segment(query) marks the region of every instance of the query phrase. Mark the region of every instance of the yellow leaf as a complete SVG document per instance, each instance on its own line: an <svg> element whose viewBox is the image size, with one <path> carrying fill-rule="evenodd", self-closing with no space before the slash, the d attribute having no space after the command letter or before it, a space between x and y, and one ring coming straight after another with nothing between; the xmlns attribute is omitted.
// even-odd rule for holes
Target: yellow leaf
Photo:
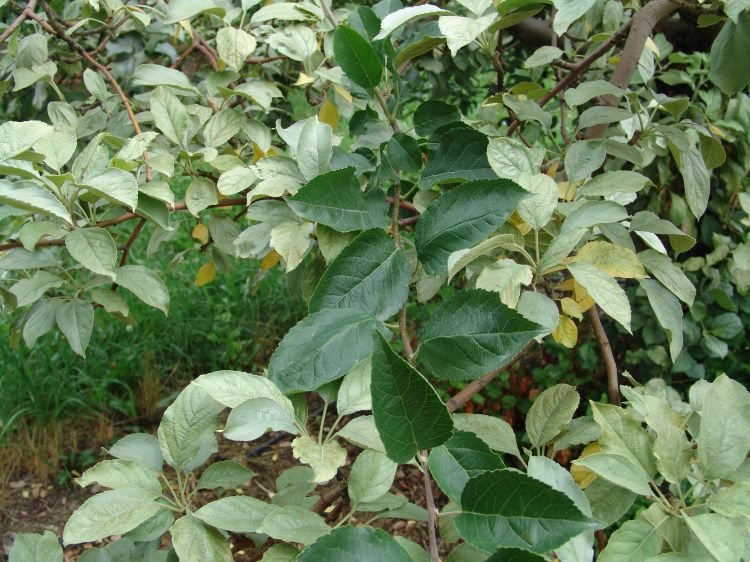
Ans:
<svg viewBox="0 0 750 562"><path fill-rule="evenodd" d="M507 222L514 226L520 233L524 236L529 233L532 229L530 225L523 221L517 213L514 213L508 220Z"/></svg>
<svg viewBox="0 0 750 562"><path fill-rule="evenodd" d="M556 175L557 171L559 167L559 162L553 162L549 167L546 173L548 176L554 179Z"/></svg>
<svg viewBox="0 0 750 562"><path fill-rule="evenodd" d="M581 311L581 312L585 312L589 310L593 305L594 307L595 302L591 296L586 295L582 300L578 302L578 305Z"/></svg>
<svg viewBox="0 0 750 562"><path fill-rule="evenodd" d="M319 113L319 118L320 122L324 123L329 124L334 132L336 131L339 114L336 105L327 99L321 106Z"/></svg>
<svg viewBox="0 0 750 562"><path fill-rule="evenodd" d="M648 36L645 43L645 47L649 49L651 51L658 57L660 56L660 51L658 47L654 41L649 37Z"/></svg>
<svg viewBox="0 0 750 562"><path fill-rule="evenodd" d="M338 95L345 99L348 103L352 103L353 99L353 98L347 89L342 86L338 84L334 84L334 89Z"/></svg>
<svg viewBox="0 0 750 562"><path fill-rule="evenodd" d="M269 147L268 151L264 152L257 144L253 142L252 144L253 148L253 154L252 163L255 164L259 160L265 157L273 156L277 154L273 146Z"/></svg>
<svg viewBox="0 0 750 562"><path fill-rule="evenodd" d="M596 474L586 467L573 463L570 471L575 481L581 489L584 489L590 485L597 478ZM601 447L596 441L586 446L578 459L583 459L588 456L601 451Z"/></svg>
<svg viewBox="0 0 750 562"><path fill-rule="evenodd" d="M570 278L565 280L561 282L557 285L557 289L561 291L574 291L576 283L574 279Z"/></svg>
<svg viewBox="0 0 750 562"><path fill-rule="evenodd" d="M314 77L309 76L304 73L300 72L299 75L298 79L295 83L294 86L305 86L314 83L315 79Z"/></svg>
<svg viewBox="0 0 750 562"><path fill-rule="evenodd" d="M731 139L724 130L717 126L713 124L708 124L708 128L711 133L715 136L717 136L725 140L731 140Z"/></svg>
<svg viewBox="0 0 750 562"><path fill-rule="evenodd" d="M564 315L560 315L559 323L552 333L552 336L555 341L571 349L575 347L578 337L578 331L576 326L572 319Z"/></svg>
<svg viewBox="0 0 750 562"><path fill-rule="evenodd" d="M575 280L573 285L574 299L580 303L588 296L588 291L581 285Z"/></svg>
<svg viewBox="0 0 750 562"><path fill-rule="evenodd" d="M572 201L575 194L576 189L575 184L571 184L566 181L557 184L558 188L558 195L560 199L567 201Z"/></svg>
<svg viewBox="0 0 750 562"><path fill-rule="evenodd" d="M193 229L191 234L193 238L202 244L208 243L209 239L209 231L207 226L202 223L198 223Z"/></svg>
<svg viewBox="0 0 750 562"><path fill-rule="evenodd" d="M635 253L628 248L617 246L607 241L593 241L588 243L579 250L575 256L569 258L568 262L583 262L588 263L615 277L631 279L643 279L647 277L646 272Z"/></svg>
<svg viewBox="0 0 750 562"><path fill-rule="evenodd" d="M261 270L265 271L269 269L278 264L281 259L281 255L276 252L275 250L271 250L264 258L261 262Z"/></svg>
<svg viewBox="0 0 750 562"><path fill-rule="evenodd" d="M201 266L197 272L194 281L195 287L200 287L211 283L215 280L216 276L216 267L214 261L209 261Z"/></svg>
<svg viewBox="0 0 750 562"><path fill-rule="evenodd" d="M581 308L577 302L569 297L565 297L560 301L562 310L565 315L578 319L579 321L583 319Z"/></svg>

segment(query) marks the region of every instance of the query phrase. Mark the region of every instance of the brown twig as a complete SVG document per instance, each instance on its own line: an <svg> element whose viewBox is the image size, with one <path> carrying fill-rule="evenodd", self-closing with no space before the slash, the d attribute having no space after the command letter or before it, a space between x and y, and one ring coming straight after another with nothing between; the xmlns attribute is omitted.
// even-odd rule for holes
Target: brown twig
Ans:
<svg viewBox="0 0 750 562"><path fill-rule="evenodd" d="M463 389L449 399L446 405L448 409L451 413L458 409L471 399L473 395L479 392L490 382L512 365L516 360L527 352L533 344L534 339L524 347L524 348L511 358L505 366L499 369L486 374L470 383Z"/></svg>
<svg viewBox="0 0 750 562"><path fill-rule="evenodd" d="M338 28L338 23L336 18L330 7L328 0L321 0L320 3L326 18L330 22L334 29Z"/></svg>
<svg viewBox="0 0 750 562"><path fill-rule="evenodd" d="M138 223L127 240L123 248L123 253L119 264L121 268L126 265L132 246L136 239L137 239L146 223L146 219L142 218ZM111 291L116 291L119 285L115 282L111 286Z"/></svg>
<svg viewBox="0 0 750 562"><path fill-rule="evenodd" d="M420 464L422 469L424 480L426 509L428 514L428 520L429 542L431 562L440 562L440 558L438 550L436 528L437 510L435 504L431 478L427 458L427 451L423 451L420 455Z"/></svg>
<svg viewBox="0 0 750 562"><path fill-rule="evenodd" d="M29 0L26 6L2 34L0 34L0 44L7 40L22 23L32 15L37 3L37 0Z"/></svg>
<svg viewBox="0 0 750 562"><path fill-rule="evenodd" d="M605 364L607 376L608 397L611 403L618 406L621 404L619 388L617 365L612 351L610 343L602 324L595 305L588 309L589 319L599 346L601 354Z"/></svg>
<svg viewBox="0 0 750 562"><path fill-rule="evenodd" d="M146 218L136 213L126 213L115 218L97 222L95 226L101 228L113 226L132 220ZM245 198L227 198L208 208L217 208L233 206L246 206L247 202ZM62 246L66 243L64 239L49 239L38 241L35 247L58 246ZM13 241L4 244L0 244L0 252L22 247L24 245L19 241ZM185 200L177 203L168 211L173 212L186 210L187 206Z"/></svg>

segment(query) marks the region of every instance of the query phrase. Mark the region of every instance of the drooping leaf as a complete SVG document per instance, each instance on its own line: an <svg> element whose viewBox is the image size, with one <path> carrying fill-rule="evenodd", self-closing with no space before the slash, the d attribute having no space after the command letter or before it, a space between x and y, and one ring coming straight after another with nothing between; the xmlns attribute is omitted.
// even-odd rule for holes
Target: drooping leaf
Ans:
<svg viewBox="0 0 750 562"><path fill-rule="evenodd" d="M187 514L177 520L170 530L174 549L181 562L195 562L211 560L217 562L229 562L233 560L230 543L218 530L205 525L191 514Z"/></svg>
<svg viewBox="0 0 750 562"><path fill-rule="evenodd" d="M587 263L572 263L566 266L578 283L585 288L596 303L615 320L630 332L631 316L630 304L624 291L609 274Z"/></svg>
<svg viewBox="0 0 750 562"><path fill-rule="evenodd" d="M69 223L73 222L69 212L55 196L44 188L29 181L21 181L13 183L6 180L0 180L0 202L18 208L36 212L61 219Z"/></svg>
<svg viewBox="0 0 750 562"><path fill-rule="evenodd" d="M386 493L391 487L396 473L397 465L383 453L371 450L364 450L355 461L348 479L348 493L352 503L369 502L375 501Z"/></svg>
<svg viewBox="0 0 750 562"><path fill-rule="evenodd" d="M742 91L750 81L750 60L744 57L736 58L736 53L748 52L750 48L750 14L745 10L737 15L736 21L727 21L714 41L711 49L710 76L713 82L727 94L732 94Z"/></svg>
<svg viewBox="0 0 750 562"><path fill-rule="evenodd" d="M364 88L374 88L380 83L383 68L377 53L368 40L364 38L355 30L346 26L339 26L333 34L333 47L336 60L349 78L356 84Z"/></svg>
<svg viewBox="0 0 750 562"><path fill-rule="evenodd" d="M435 447L445 442L450 436L453 429L453 423L447 409L438 396L435 390L423 376L393 351L386 340L378 333L373 344L372 369L372 394L374 419L389 458L399 463L408 462L419 451Z"/></svg>
<svg viewBox="0 0 750 562"><path fill-rule="evenodd" d="M55 317L57 325L65 336L72 350L80 356L85 357L85 353L89 343L93 328L94 322L94 313L92 305L88 302L80 299L75 299L58 304L55 310Z"/></svg>
<svg viewBox="0 0 750 562"><path fill-rule="evenodd" d="M163 281L151 270L143 266L137 265L126 265L121 267L117 270L116 279L117 284L132 292L141 300L145 303L164 312L165 316L168 312L169 302L169 296L167 288Z"/></svg>
<svg viewBox="0 0 750 562"><path fill-rule="evenodd" d="M500 456L493 452L485 442L472 433L457 431L442 445L432 450L429 457L429 468L431 473L441 490L455 503L460 505L461 495L465 486L469 479L487 471L503 469L505 465Z"/></svg>
<svg viewBox="0 0 750 562"><path fill-rule="evenodd" d="M65 244L68 251L74 259L95 273L108 276L114 280L116 275L117 248L111 236L107 230L102 228L80 228L72 231L65 237Z"/></svg>
<svg viewBox="0 0 750 562"><path fill-rule="evenodd" d="M234 461L225 460L219 461L209 466L201 475L196 486L199 489L231 488L241 486L257 474L253 471Z"/></svg>
<svg viewBox="0 0 750 562"><path fill-rule="evenodd" d="M108 451L109 454L117 458L137 462L156 471L161 471L163 462L163 458L159 444L156 438L148 434L140 433L134 433L125 436L118 440Z"/></svg>
<svg viewBox="0 0 750 562"><path fill-rule="evenodd" d="M419 357L433 376L447 380L470 380L506 365L532 338L541 333L540 327L501 303L496 294L479 290L464 290L454 295L437 309L425 325L419 350Z"/></svg>
<svg viewBox="0 0 750 562"><path fill-rule="evenodd" d="M340 232L347 232L387 227L389 223L386 207L374 208L367 200L359 185L354 168L350 167L323 174L315 178L302 188L292 197L288 199L289 206L301 217L326 225Z"/></svg>
<svg viewBox="0 0 750 562"><path fill-rule="evenodd" d="M643 520L635 519L626 522L612 534L605 548L598 559L604 562L634 562L638 560L646 560L659 554L662 549L662 538L653 526Z"/></svg>
<svg viewBox="0 0 750 562"><path fill-rule="evenodd" d="M392 562L411 562L410 557L399 544L384 531L367 527L350 527L346 526L335 530L329 534L319 539L305 550L298 558L298 562L350 562L354 560L361 562L379 562L385 560Z"/></svg>
<svg viewBox="0 0 750 562"><path fill-rule="evenodd" d="M264 519L278 507L252 497L235 495L218 499L206 504L193 513L194 517L211 526L216 528L234 532L251 533L257 532Z"/></svg>
<svg viewBox="0 0 750 562"><path fill-rule="evenodd" d="M313 391L324 384L342 377L347 373L359 362L372 354L372 336L378 325L376 320L370 316L355 310L343 309L326 309L312 314L289 331L284 338L271 358L269 365L269 377L283 392L298 391Z"/></svg>
<svg viewBox="0 0 750 562"><path fill-rule="evenodd" d="M562 545L568 540L584 531L596 529L598 525L594 521L582 514L573 501L564 494L541 482L524 474L506 469L486 472L470 479L465 486L461 497L462 513L456 517L456 525L461 536L476 547L489 552L502 548L519 548L539 553L545 553Z"/></svg>
<svg viewBox="0 0 750 562"><path fill-rule="evenodd" d="M448 258L452 252L472 247L505 223L527 192L510 180L502 179L469 182L451 190L430 204L417 223L414 238L420 260L428 274L436 275L447 267Z"/></svg>
<svg viewBox="0 0 750 562"><path fill-rule="evenodd" d="M420 189L426 189L437 183L450 181L465 180L481 180L494 179L495 175L487 159L488 138L482 133L472 128L461 126L439 133L435 139L436 147L431 151L419 183Z"/></svg>
<svg viewBox="0 0 750 562"><path fill-rule="evenodd" d="M282 541L309 544L330 533L331 529L321 516L307 509L293 505L287 505L273 511L266 517L257 531Z"/></svg>
<svg viewBox="0 0 750 562"><path fill-rule="evenodd" d="M580 399L575 387L565 384L558 384L545 390L536 397L528 413L526 420L526 430L532 445L536 447L543 447L558 435L565 425L571 421L579 403Z"/></svg>
<svg viewBox="0 0 750 562"><path fill-rule="evenodd" d="M319 282L310 300L310 312L331 308L344 308L357 309L383 320L393 315L402 307L408 296L408 286L411 279L411 266L392 240L381 230L370 230L359 235L350 244L344 248L328 267Z"/></svg>
<svg viewBox="0 0 750 562"><path fill-rule="evenodd" d="M108 536L125 533L133 529L151 517L164 508L154 500L161 494L133 488L123 488L99 493L86 501L71 516L67 522L63 534L63 538L66 545L97 541Z"/></svg>

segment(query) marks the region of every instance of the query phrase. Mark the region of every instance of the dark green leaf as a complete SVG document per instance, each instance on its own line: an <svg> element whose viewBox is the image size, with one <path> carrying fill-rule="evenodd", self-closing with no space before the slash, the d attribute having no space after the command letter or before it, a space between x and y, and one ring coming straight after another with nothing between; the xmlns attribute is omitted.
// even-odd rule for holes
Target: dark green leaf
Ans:
<svg viewBox="0 0 750 562"><path fill-rule="evenodd" d="M430 471L438 485L453 502L460 505L461 494L469 479L487 471L502 469L506 467L500 456L492 451L486 443L472 433L457 430L444 444L432 450L429 459L429 465Z"/></svg>
<svg viewBox="0 0 750 562"><path fill-rule="evenodd" d="M380 83L383 68L376 52L368 41L353 29L346 26L339 26L334 33L333 40L333 47L336 60L349 78L356 84L364 88L374 88Z"/></svg>
<svg viewBox="0 0 750 562"><path fill-rule="evenodd" d="M288 200L289 206L301 217L326 225L340 232L347 232L387 227L389 223L386 207L378 208L374 215L372 206L361 190L352 166L323 174L313 179Z"/></svg>
<svg viewBox="0 0 750 562"><path fill-rule="evenodd" d="M527 550L511 548L504 548L497 551L484 562L542 562L548 559Z"/></svg>
<svg viewBox="0 0 750 562"><path fill-rule="evenodd" d="M422 165L422 153L416 140L412 137L403 133L395 133L388 142L387 153L391 164L394 169L406 172L414 172L420 170Z"/></svg>
<svg viewBox="0 0 750 562"><path fill-rule="evenodd" d="M441 127L450 123L459 122L461 118L461 114L458 108L454 106L438 100L431 100L421 104L415 111L413 119L414 124L417 134L423 137L430 136Z"/></svg>
<svg viewBox="0 0 750 562"><path fill-rule="evenodd" d="M441 131L435 139L436 145L430 152L429 158L419 183L420 189L426 189L437 183L446 181L491 179L496 177L488 162L487 153L488 139L484 134L476 130L465 126L460 126Z"/></svg>
<svg viewBox="0 0 750 562"><path fill-rule="evenodd" d="M408 298L408 288L411 277L411 266L401 251L397 249L395 243L381 230L371 230L361 234L334 259L321 278L310 301L310 311L314 312L329 308L347 308L360 310L383 320L395 314Z"/></svg>
<svg viewBox="0 0 750 562"><path fill-rule="evenodd" d="M527 192L511 180L505 179L488 180L469 182L453 189L429 205L417 223L414 237L419 258L428 274L435 276L446 269L448 258L452 252L472 247L505 223Z"/></svg>
<svg viewBox="0 0 750 562"><path fill-rule="evenodd" d="M382 336L377 335L373 345L371 387L374 419L389 458L399 463L408 462L419 451L439 446L449 438L453 430L453 423L447 409L438 396L435 390L424 377L391 349L388 343Z"/></svg>
<svg viewBox="0 0 750 562"><path fill-rule="evenodd" d="M507 469L483 473L469 480L464 489L461 500L463 512L456 519L456 526L461 536L478 548L488 551L493 551L499 548L518 548L540 553L545 553L562 545L568 540L584 531L595 529L599 525L581 513L570 498L542 482L516 471Z"/></svg>
<svg viewBox="0 0 750 562"><path fill-rule="evenodd" d="M402 547L384 531L367 527L344 527L335 530L318 540L307 548L298 558L298 562L379 562L383 561L394 562L411 562L410 557Z"/></svg>
<svg viewBox="0 0 750 562"><path fill-rule="evenodd" d="M434 377L450 380L471 380L488 372L502 367L534 337L542 333L542 328L501 303L496 293L479 290L464 290L456 294L442 304L431 316L425 327L419 350L419 358Z"/></svg>
<svg viewBox="0 0 750 562"><path fill-rule="evenodd" d="M737 22L727 21L716 38L711 48L710 75L713 82L726 93L733 94L742 90L750 81L750 57L737 55L750 53L750 13L744 11L738 15Z"/></svg>
<svg viewBox="0 0 750 562"><path fill-rule="evenodd" d="M377 321L370 316L359 311L347 309L327 309L314 313L303 320L288 332L271 358L269 365L269 377L283 392L302 391L312 391L326 383L343 377L360 361L371 355L373 343L372 336L378 325Z"/></svg>

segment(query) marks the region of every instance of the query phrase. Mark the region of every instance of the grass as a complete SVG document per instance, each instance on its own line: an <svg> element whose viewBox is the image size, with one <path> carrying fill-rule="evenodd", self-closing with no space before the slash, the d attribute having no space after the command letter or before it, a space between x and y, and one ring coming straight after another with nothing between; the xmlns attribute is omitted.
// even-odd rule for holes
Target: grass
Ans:
<svg viewBox="0 0 750 562"><path fill-rule="evenodd" d="M147 306L123 290L130 304L132 323L120 322L101 310L97 310L95 326L85 360L74 354L59 331L55 330L39 339L35 348L0 346L0 454L6 465L31 471L41 477L77 461L69 453L91 441L101 443L115 423L131 429L151 426L158 420L161 410L185 384L199 374L224 369L259 372L286 331L306 314L304 300L290 296L284 273L277 269L264 273L249 261L237 261L230 272L218 275L212 284L198 288L193 285L194 274L209 255L198 255L195 244L186 237L179 238L152 260L144 257L148 235L133 248L133 262L169 271L165 278L171 297L169 317ZM0 319L0 336L7 341L12 319ZM12 468L0 466L0 484L7 473ZM181 255L185 258L171 263L173 255ZM82 434L94 435L95 439L77 438Z"/></svg>

